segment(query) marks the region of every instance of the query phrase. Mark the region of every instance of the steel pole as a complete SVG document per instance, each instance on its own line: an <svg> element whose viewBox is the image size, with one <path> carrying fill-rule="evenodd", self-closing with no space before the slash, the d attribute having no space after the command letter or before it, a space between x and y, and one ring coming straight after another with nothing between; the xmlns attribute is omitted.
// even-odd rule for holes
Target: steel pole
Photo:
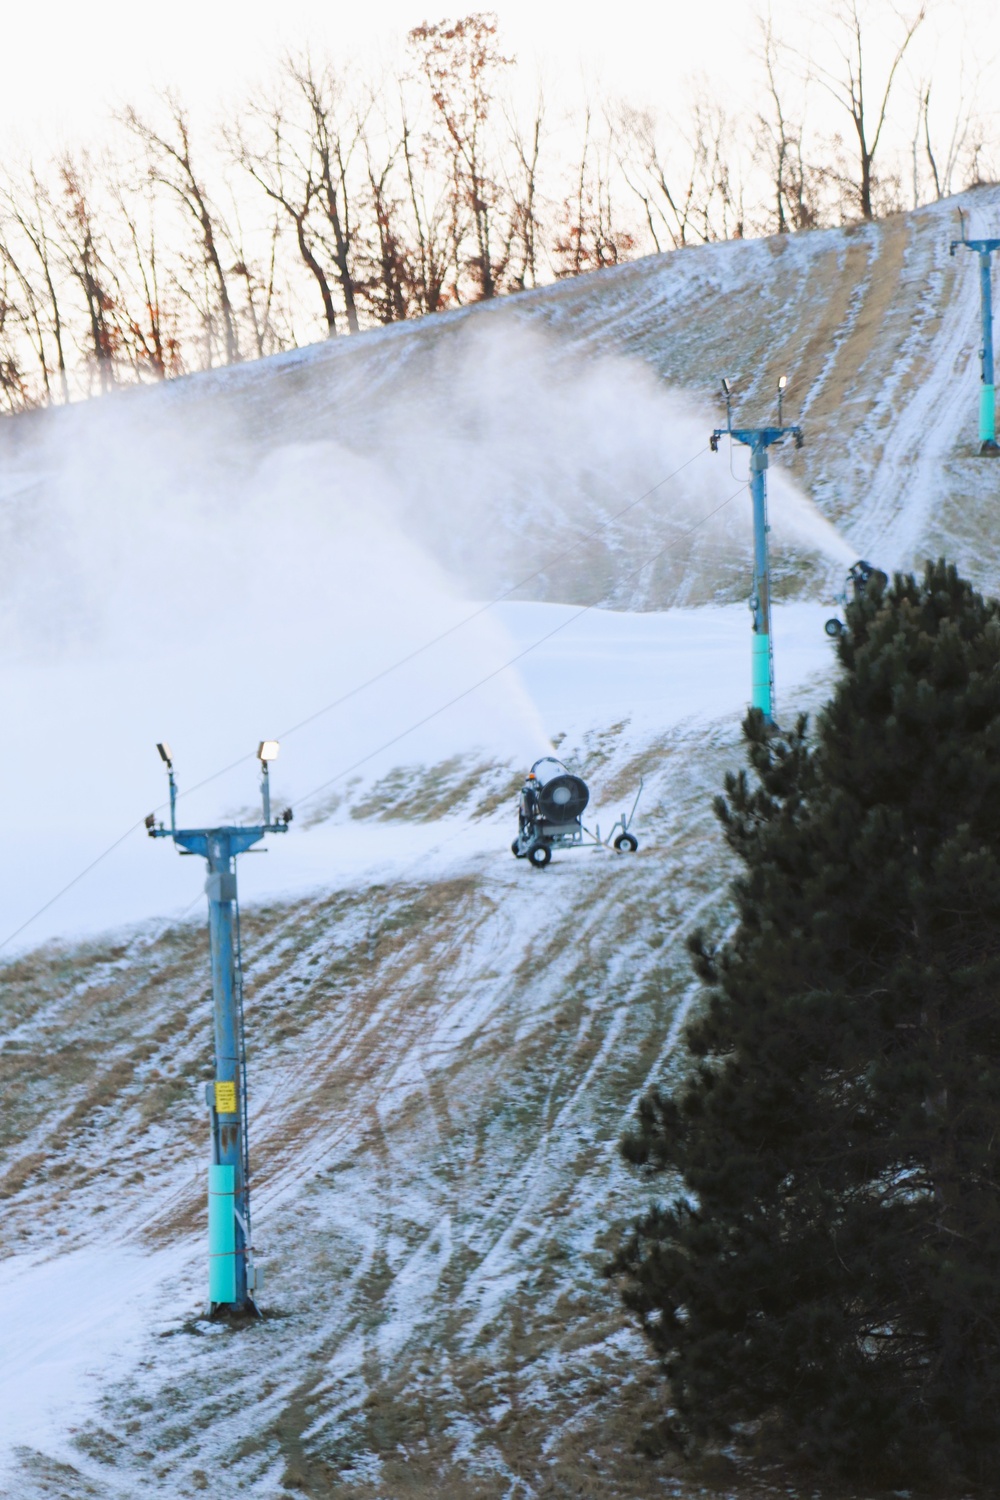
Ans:
<svg viewBox="0 0 1000 1500"><path fill-rule="evenodd" d="M248 1305L247 1266L247 1187L244 1170L240 1028L237 1008L234 942L234 909L236 886L231 839L220 830L207 837L207 853L209 872L206 882L208 900L216 1064L215 1083L211 1086L212 1162L209 1172L209 1301L241 1311Z"/></svg>
<svg viewBox="0 0 1000 1500"><path fill-rule="evenodd" d="M980 442L981 448L989 450L996 447L995 401L992 301L991 284L991 250L983 248L979 252L982 338L981 359Z"/></svg>
<svg viewBox="0 0 1000 1500"><path fill-rule="evenodd" d="M771 628L768 533L765 474L768 467L767 449L764 435L756 436L751 444L750 465L750 481L753 515L754 549L754 574L751 604L753 619L752 662L752 706L761 710L767 723L773 723L773 656Z"/></svg>
<svg viewBox="0 0 1000 1500"><path fill-rule="evenodd" d="M265 821L263 825L181 829L176 828L176 787L169 747L163 742L157 748L169 771L171 824L168 831L151 813L145 822L150 838L171 838L183 853L204 857L209 867L205 887L208 905L215 1050L215 1078L205 1086L211 1126L208 1211L209 1247L209 1303L241 1312L252 1306L261 1285L261 1270L253 1265L247 1153L248 1130L241 980L238 969L238 922L235 860L271 833L287 832L292 813L286 809L278 823L271 824L268 768L261 749ZM277 751L277 742L267 742L271 758Z"/></svg>

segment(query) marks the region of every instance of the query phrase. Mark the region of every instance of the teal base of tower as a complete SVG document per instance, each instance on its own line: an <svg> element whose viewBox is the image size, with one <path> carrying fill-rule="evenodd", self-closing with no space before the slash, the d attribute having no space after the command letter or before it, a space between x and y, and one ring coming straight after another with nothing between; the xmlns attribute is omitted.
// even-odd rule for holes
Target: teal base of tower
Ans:
<svg viewBox="0 0 1000 1500"><path fill-rule="evenodd" d="M772 718L770 639L768 634L755 632L752 636L752 707L760 709L769 722Z"/></svg>
<svg viewBox="0 0 1000 1500"><path fill-rule="evenodd" d="M209 1169L208 1227L209 1231L209 1300L214 1305L237 1303L236 1229L235 1210L235 1167L231 1165L211 1165Z"/></svg>
<svg viewBox="0 0 1000 1500"><path fill-rule="evenodd" d="M995 385L983 383L981 386L979 428L980 453L992 455L1000 453L996 440Z"/></svg>

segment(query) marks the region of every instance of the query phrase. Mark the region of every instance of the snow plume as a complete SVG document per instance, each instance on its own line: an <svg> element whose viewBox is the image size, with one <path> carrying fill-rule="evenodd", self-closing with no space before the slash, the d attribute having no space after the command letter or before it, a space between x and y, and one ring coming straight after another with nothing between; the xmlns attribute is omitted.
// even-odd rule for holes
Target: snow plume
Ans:
<svg viewBox="0 0 1000 1500"><path fill-rule="evenodd" d="M444 333L392 398L378 403L354 438L372 446L396 481L405 526L480 595L500 591L541 567L519 596L648 608L747 592L752 532L746 495L723 504L748 479L748 450L722 444L718 455L709 452L708 435L721 416L680 391L664 386L642 362L615 356L582 355L570 345L515 324L486 316ZM783 467L784 453L773 449L768 481L775 553L798 570L804 561L823 574L854 559L850 549ZM643 495L618 521L611 517ZM640 565L663 549L663 556L645 568Z"/></svg>
<svg viewBox="0 0 1000 1500"><path fill-rule="evenodd" d="M10 482L0 580L2 651L7 661L71 664L77 671L97 662L117 665L127 700L148 682L165 732L195 697L199 740L213 718L250 720L270 733L316 710L470 614L437 563L400 531L392 477L369 460L330 442L249 450L212 424L144 423L137 404L105 402L76 411L69 432L47 447L44 472ZM506 661L511 643L488 614L456 631L424 670L416 664L373 696L420 718L436 705L442 685L457 691ZM513 676L478 698L472 716L488 742L504 752L543 745L533 711ZM396 726L361 698L346 716L380 733ZM357 748L342 722L332 732L341 754Z"/></svg>
<svg viewBox="0 0 1000 1500"><path fill-rule="evenodd" d="M250 449L209 413L199 422L172 420L168 402L149 408L140 400L115 398L77 409L46 426L45 440L0 470L0 675L10 733L5 748L8 853L0 883L5 935L132 823L164 800L165 783L154 742L171 743L182 791L250 753L251 758L182 802L183 821L195 825L259 811L254 752L261 737L284 737L273 777L275 808L303 797L493 673L493 678L356 772L368 779L400 764L433 764L458 754L525 765L551 746L516 670L498 671L517 651L501 623L488 614L463 625L409 664L289 735L285 732L467 617L474 607L457 596L438 564L401 531L392 476L335 442ZM164 908L164 892L201 891L188 862L178 860L140 837L135 855L112 862L119 876L87 879L88 913L103 899L103 926Z"/></svg>
<svg viewBox="0 0 1000 1500"><path fill-rule="evenodd" d="M476 603L514 589L516 597L640 609L745 597L750 579L750 520L745 489L746 455L707 452L713 417L630 360L591 357L485 314L458 324L444 320L351 346L328 363L308 350L296 357L310 378L282 384L282 363L256 367L257 406L242 401L242 371L88 404L9 430L0 461L0 686L11 725L3 769L12 804L0 902L12 929L162 798L165 783L153 743L171 742L182 790L213 779L181 802L185 823L203 824L256 811L254 752L261 737L284 739L273 780L274 803L297 802L347 770L370 781L395 768L455 759L525 764L550 748L538 710L508 662L518 653L497 611L474 614ZM139 836L80 889L81 925L112 925L199 894L188 865ZM778 560L815 575L815 556L850 560L835 534L776 464L769 489ZM336 708L318 711L446 631L445 639ZM74 895L56 911L52 931L71 931ZM300 820L282 849L308 845ZM326 878L314 836L315 880ZM372 846L372 824L352 826Z"/></svg>

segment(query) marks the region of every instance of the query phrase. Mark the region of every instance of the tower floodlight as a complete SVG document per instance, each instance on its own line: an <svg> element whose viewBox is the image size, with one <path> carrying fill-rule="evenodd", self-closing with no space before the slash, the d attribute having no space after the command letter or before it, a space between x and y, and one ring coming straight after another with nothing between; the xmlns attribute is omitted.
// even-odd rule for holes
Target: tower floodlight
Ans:
<svg viewBox="0 0 1000 1500"><path fill-rule="evenodd" d="M779 418L777 426L733 428L730 404L730 381L723 380L727 401L727 429L714 429L710 438L711 449L717 453L720 439L725 436L750 448L750 482L753 516L754 544L754 571L750 604L752 619L752 706L760 709L769 725L774 723L774 671L771 620L768 533L765 474L769 464L767 449L791 434L798 449L803 445L802 431L798 426L783 427L781 420L781 402L788 378L783 375L778 382Z"/></svg>
<svg viewBox="0 0 1000 1500"><path fill-rule="evenodd" d="M279 750L279 742L275 740L263 740L259 743L257 757L261 765L261 789L265 824L271 823L269 772L269 763L277 758Z"/></svg>
<svg viewBox="0 0 1000 1500"><path fill-rule="evenodd" d="M1000 452L996 437L993 329L991 279L991 255L1000 248L1000 239L969 239L965 237L966 223L960 209L962 238L950 243L950 253L953 257L957 249L962 246L977 254L979 262L981 317L981 382L979 424L979 453L984 456L999 456Z"/></svg>
<svg viewBox="0 0 1000 1500"><path fill-rule="evenodd" d="M732 383L728 378L723 377L721 382L723 391L725 397L727 414L727 428L731 429L732 425ZM717 444L712 444L712 451L717 451Z"/></svg>
<svg viewBox="0 0 1000 1500"><path fill-rule="evenodd" d="M170 837L184 854L198 854L206 858L215 1046L215 1078L206 1085L206 1100L210 1109L211 1163L209 1170L209 1299L211 1307L242 1311L254 1304L254 1294L261 1286L261 1274L254 1264L251 1229L245 1043L243 1026L242 975L238 959L236 858L271 833L287 832L291 812L271 823L267 762L277 754L277 741L261 741L258 753L263 770L264 820L261 825L182 829L176 827L176 781L168 745L156 746L168 770L170 793L170 827L157 826L153 814L145 820L149 837Z"/></svg>

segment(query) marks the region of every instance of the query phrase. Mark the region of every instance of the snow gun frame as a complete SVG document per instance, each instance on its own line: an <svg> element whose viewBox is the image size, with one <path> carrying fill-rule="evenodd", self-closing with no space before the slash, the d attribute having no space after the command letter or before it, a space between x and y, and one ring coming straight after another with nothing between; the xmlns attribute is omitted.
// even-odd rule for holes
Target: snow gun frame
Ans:
<svg viewBox="0 0 1000 1500"><path fill-rule="evenodd" d="M859 559L848 571L842 591L834 597L835 604L845 609L848 603L861 598L873 582L885 587L888 582L888 577L884 572L865 560ZM825 621L824 630L827 636L835 640L845 633L847 626L841 618L834 616Z"/></svg>
<svg viewBox="0 0 1000 1500"><path fill-rule="evenodd" d="M554 848L605 847L620 853L635 852L638 848L638 840L631 829L644 785L642 777L630 812L621 814L603 839L598 824L592 831L583 824L582 815L589 800L589 790L581 778L570 773L562 762L552 757L544 757L532 765L519 797L519 833L510 846L515 858L526 858L534 868L543 868L550 863ZM539 768L546 765L557 767L556 773L539 777Z"/></svg>

